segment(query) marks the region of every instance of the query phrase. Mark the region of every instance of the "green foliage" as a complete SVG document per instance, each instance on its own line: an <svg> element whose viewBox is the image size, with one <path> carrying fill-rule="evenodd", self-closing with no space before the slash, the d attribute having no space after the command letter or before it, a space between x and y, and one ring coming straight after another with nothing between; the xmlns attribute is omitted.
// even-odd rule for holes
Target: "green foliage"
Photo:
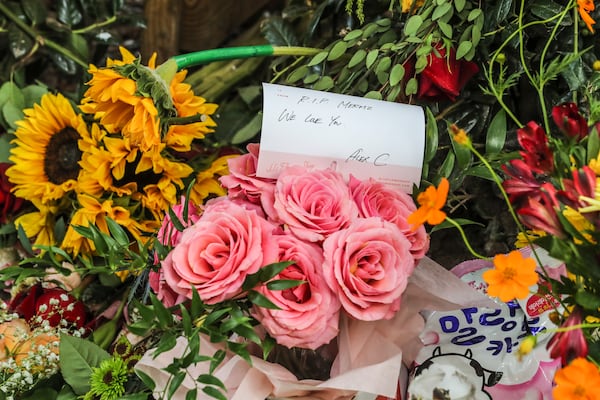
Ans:
<svg viewBox="0 0 600 400"><path fill-rule="evenodd" d="M71 77L71 82L83 84L83 77L88 65L99 61L109 46L115 46L123 41L119 28L123 26L144 27L140 9L136 9L122 1L102 0L62 0L49 2L40 0L11 0L0 2L0 35L5 40L0 40L0 50L4 56L0 62L0 83L13 81L22 88L37 80L46 81L52 73L66 74Z"/></svg>

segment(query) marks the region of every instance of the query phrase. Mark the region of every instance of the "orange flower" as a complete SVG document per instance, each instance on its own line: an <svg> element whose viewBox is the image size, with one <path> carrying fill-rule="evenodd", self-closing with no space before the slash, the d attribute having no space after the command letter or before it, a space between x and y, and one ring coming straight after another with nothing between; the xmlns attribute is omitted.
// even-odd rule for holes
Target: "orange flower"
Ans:
<svg viewBox="0 0 600 400"><path fill-rule="evenodd" d="M589 12L594 10L595 6L593 0L577 0L578 9L581 17L586 24L589 30L594 33L593 25L595 24L595 20L593 20L589 14Z"/></svg>
<svg viewBox="0 0 600 400"><path fill-rule="evenodd" d="M459 144L465 146L469 145L470 143L470 139L464 130L460 128L456 125L454 124L450 126L450 129L453 135L453 140Z"/></svg>
<svg viewBox="0 0 600 400"><path fill-rule="evenodd" d="M597 366L584 358L579 357L575 359L567 366L556 372L554 379L556 385L553 391L553 398L564 400L600 400L600 392L598 389L600 386L600 372Z"/></svg>
<svg viewBox="0 0 600 400"><path fill-rule="evenodd" d="M440 210L445 204L449 189L449 183L446 178L442 178L437 189L433 186L428 187L425 191L420 193L417 198L417 203L419 204L419 208L408 217L407 222L412 225L411 231L415 231L426 222L431 225L437 225L443 222L446 217L446 213Z"/></svg>
<svg viewBox="0 0 600 400"><path fill-rule="evenodd" d="M488 285L487 291L488 295L498 297L501 301L506 302L518 298L520 299L526 297L529 292L529 287L538 282L538 275L535 270L536 266L535 262L533 258L524 258L519 251L513 250L507 255L503 254L499 254L494 257L493 262L495 268L484 272L482 276Z"/></svg>

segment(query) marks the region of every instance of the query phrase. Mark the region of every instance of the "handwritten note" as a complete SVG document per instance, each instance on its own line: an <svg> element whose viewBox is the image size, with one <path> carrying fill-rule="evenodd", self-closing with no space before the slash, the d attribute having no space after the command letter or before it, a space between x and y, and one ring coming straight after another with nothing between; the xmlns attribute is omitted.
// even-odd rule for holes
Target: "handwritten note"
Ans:
<svg viewBox="0 0 600 400"><path fill-rule="evenodd" d="M276 178L283 169L291 165L300 165L310 169L333 168L347 177L351 174L360 179L373 178L394 187L410 192L413 184L418 185L420 181L425 141L425 121L422 107L311 90L263 83L263 118L260 150L256 175L263 177Z"/></svg>

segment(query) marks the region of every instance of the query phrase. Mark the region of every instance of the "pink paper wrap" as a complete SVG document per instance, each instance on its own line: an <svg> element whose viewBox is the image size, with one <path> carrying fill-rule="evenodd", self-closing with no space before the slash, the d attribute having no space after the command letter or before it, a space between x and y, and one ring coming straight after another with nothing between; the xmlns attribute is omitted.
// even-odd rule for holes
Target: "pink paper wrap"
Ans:
<svg viewBox="0 0 600 400"><path fill-rule="evenodd" d="M252 356L252 366L236 355L229 355L214 373L226 386L228 400L263 400L269 397L280 398L335 400L351 399L359 393L376 395L398 399L399 385L404 388L405 365L411 365L422 346L419 335L425 324L420 312L424 310L448 311L468 307L493 307L495 303L486 296L473 289L453 274L428 258L423 258L415 270L403 295L401 307L393 319L373 322L358 321L343 317L340 322L340 332L338 338L338 353L331 370L331 378L325 381L299 380L289 371L280 365L271 363ZM175 348L154 358L152 349L139 361L136 368L149 375L156 382L156 391L163 391L170 376L162 369L183 353L186 343L184 338L179 338ZM189 374L175 394L174 400L184 400L187 392L196 386L192 378L208 371L208 365L202 363L188 368ZM201 337L202 354L211 355L220 347Z"/></svg>

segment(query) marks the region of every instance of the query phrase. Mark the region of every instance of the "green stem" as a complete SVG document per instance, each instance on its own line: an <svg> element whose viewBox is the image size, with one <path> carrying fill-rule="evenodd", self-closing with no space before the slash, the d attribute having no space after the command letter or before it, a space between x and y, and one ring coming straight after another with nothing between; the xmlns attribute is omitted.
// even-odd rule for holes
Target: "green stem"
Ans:
<svg viewBox="0 0 600 400"><path fill-rule="evenodd" d="M83 28L72 30L72 33L79 34L81 34L86 33L95 29L110 25L115 22L116 22L117 18L115 14L113 16L102 22L95 23Z"/></svg>
<svg viewBox="0 0 600 400"><path fill-rule="evenodd" d="M544 61L548 52L550 45L554 39L557 31L562 21L568 13L568 7L561 12L558 20L554 25L553 29L546 43L540 56L539 72L538 73L539 82L535 82L534 85L537 84L536 88L538 93L539 101L542 108L542 114L544 121L544 125L546 132L550 132L550 128L546 105L546 102L544 96L544 87L547 80L545 76L544 65Z"/></svg>
<svg viewBox="0 0 600 400"><path fill-rule="evenodd" d="M178 70L211 62L244 58L248 58L270 56L281 56L288 55L301 56L316 55L322 49L302 47L284 47L268 45L252 45L250 46L244 46L214 49L206 50L190 53L174 56L172 59L176 62Z"/></svg>
<svg viewBox="0 0 600 400"><path fill-rule="evenodd" d="M69 50L55 42L49 39L45 38L20 19L2 2L0 2L0 12L7 16L14 24L28 35L33 38L34 41L50 48L71 59L85 69L89 65L84 61L79 58L79 57Z"/></svg>
<svg viewBox="0 0 600 400"><path fill-rule="evenodd" d="M504 202L507 204L509 212L520 232L523 233L542 272L545 278L548 279L549 275L538 254L531 240L524 227L520 222L506 192L498 175L485 157L473 147L472 143L469 141L466 145L473 154L477 157L490 173L496 185L502 194Z"/></svg>
<svg viewBox="0 0 600 400"><path fill-rule="evenodd" d="M459 232L464 243L467 248L472 255L477 258L485 260L489 260L490 258L479 254L473 249L465 233L460 224L451 218L450 217L446 217L446 221L453 225Z"/></svg>

